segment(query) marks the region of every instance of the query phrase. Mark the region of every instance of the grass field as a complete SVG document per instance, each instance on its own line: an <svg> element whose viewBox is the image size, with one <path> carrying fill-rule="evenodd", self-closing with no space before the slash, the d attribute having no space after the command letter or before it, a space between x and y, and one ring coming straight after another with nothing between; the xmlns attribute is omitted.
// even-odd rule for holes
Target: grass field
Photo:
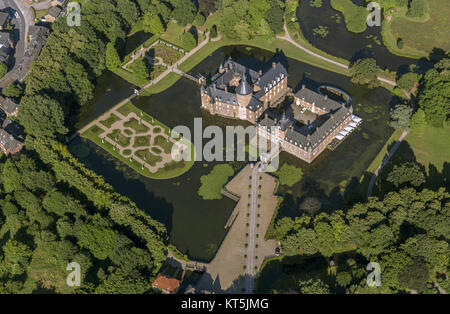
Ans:
<svg viewBox="0 0 450 314"><path fill-rule="evenodd" d="M428 172L430 164L434 165L439 171L442 171L444 163L450 163L450 147L449 143L450 135L450 126L447 125L443 128L436 128L431 126L427 126L423 134L419 135L410 132L405 139L405 143L407 143L413 151L417 161L423 164Z"/></svg>
<svg viewBox="0 0 450 314"><path fill-rule="evenodd" d="M389 13L392 17L390 22L383 22L383 36L384 42L391 52L401 55L419 58L429 55L433 48L440 48L450 52L450 36L448 36L448 30L450 23L450 1L428 0L429 6L429 18L419 21L409 18L405 16L406 9L400 9ZM398 38L403 39L405 47L402 49L397 48L397 42Z"/></svg>
<svg viewBox="0 0 450 314"><path fill-rule="evenodd" d="M373 174L381 163L384 158L387 154L388 152L388 148L395 142L399 139L402 132L401 130L396 130L391 136L383 147L377 155L369 166L366 171L371 173Z"/></svg>

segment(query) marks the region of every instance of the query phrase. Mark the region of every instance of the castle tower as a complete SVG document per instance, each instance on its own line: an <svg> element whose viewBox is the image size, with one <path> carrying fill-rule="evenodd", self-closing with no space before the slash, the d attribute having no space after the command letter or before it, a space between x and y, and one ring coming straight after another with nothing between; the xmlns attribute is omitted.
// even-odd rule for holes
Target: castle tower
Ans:
<svg viewBox="0 0 450 314"><path fill-rule="evenodd" d="M236 89L236 97L238 102L240 106L246 107L249 103L253 95L253 89L247 81L246 76L245 74L244 74L239 85Z"/></svg>

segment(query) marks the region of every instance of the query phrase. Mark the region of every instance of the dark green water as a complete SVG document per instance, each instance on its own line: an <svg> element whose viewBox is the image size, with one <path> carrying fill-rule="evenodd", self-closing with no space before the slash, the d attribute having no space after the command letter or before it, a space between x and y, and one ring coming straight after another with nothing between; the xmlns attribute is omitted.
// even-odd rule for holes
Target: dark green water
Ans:
<svg viewBox="0 0 450 314"><path fill-rule="evenodd" d="M359 34L351 33L346 29L344 17L340 12L333 9L330 4L330 0L324 0L321 8L312 7L309 0L302 0L297 10L297 16L302 32L307 40L316 47L332 55L348 60L353 61L365 57L371 57L376 59L379 66L383 69L387 68L392 71L402 72L406 72L411 64L418 64L420 68L424 70L430 66L426 60L419 61L414 59L402 57L393 54L387 49L383 43L381 32L381 26L367 27L366 31ZM313 34L313 29L320 25L328 27L328 35L324 38ZM367 3L362 0L352 1L357 5L366 7Z"/></svg>
<svg viewBox="0 0 450 314"><path fill-rule="evenodd" d="M178 178L167 180L153 180L140 176L126 166L121 164L92 143L78 139L71 144L72 150L87 166L103 176L118 192L131 198L143 210L166 225L170 233L171 240L179 249L195 259L208 260L213 257L226 233L224 226L236 203L228 199L204 201L197 194L201 176L208 173L216 163L196 162L191 170ZM312 89L324 84L333 85L346 91L351 95L356 113L365 119L360 130L356 131L333 152L326 151L311 164L307 164L285 153L281 154L281 162L288 162L303 168L305 175L302 181L290 189L280 188L279 192L287 196L287 201L282 212L286 215L294 215L298 212L298 203L304 195L312 190L323 200L325 210L341 208L343 201L339 186L345 187L354 178L358 179L393 131L387 124L389 106L393 99L388 91L381 88L370 90L360 86L353 85L347 77L338 74L315 68L304 63L285 58L280 54L274 58L285 64L289 72L289 85L295 89L303 84ZM194 117L203 117L203 126L215 124L223 127L230 124L241 124L241 122L211 116L200 110L200 95L199 88L195 83L183 78L166 91L149 97L140 97L135 101L135 105L169 126L186 125L192 129ZM82 110L77 125L85 124L127 96L131 94L133 87L108 71L99 79L93 103ZM234 59L258 69L274 55L269 52L249 47L226 47L216 51L191 71L192 75L202 74L208 77L213 74L224 59L231 55ZM232 165L237 169L243 165L237 163Z"/></svg>

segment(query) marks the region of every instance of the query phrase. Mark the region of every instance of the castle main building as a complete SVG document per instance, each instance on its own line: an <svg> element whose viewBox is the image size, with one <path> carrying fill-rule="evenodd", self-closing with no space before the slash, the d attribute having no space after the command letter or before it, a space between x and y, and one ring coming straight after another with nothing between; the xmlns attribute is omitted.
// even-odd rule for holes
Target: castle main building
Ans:
<svg viewBox="0 0 450 314"><path fill-rule="evenodd" d="M287 71L281 63L272 63L272 67L265 72L261 70L257 72L238 63L229 58L225 63L220 65L219 72L212 77L212 83L206 88L202 86L201 91L202 108L208 110L211 114L215 114L231 118L246 120L255 123L262 114L269 106L283 97L288 92L287 79Z"/></svg>
<svg viewBox="0 0 450 314"><path fill-rule="evenodd" d="M308 89L303 85L301 89L294 95L294 103L291 105L290 116L284 114L281 118L267 112L264 118L258 124L258 135L268 139L272 142L279 143L280 147L287 152L309 163L313 161L327 146L337 136L352 122L353 117L353 109L351 105L348 109L344 104L337 102ZM278 131L276 133L272 127L275 127Z"/></svg>
<svg viewBox="0 0 450 314"><path fill-rule="evenodd" d="M219 72L212 77L212 83L207 87L201 86L201 94L202 108L214 115L218 115L230 118L246 120L257 125L258 135L274 143L278 143L283 150L309 163L313 161L335 138L342 139L355 128L361 119L353 115L353 108L308 89L304 85L294 96L294 102L281 116L269 111L268 108L283 100L290 90L287 85L288 74L286 68L280 63L272 63L272 67L265 72L261 70L257 72L234 61L230 58L225 63L220 65Z"/></svg>

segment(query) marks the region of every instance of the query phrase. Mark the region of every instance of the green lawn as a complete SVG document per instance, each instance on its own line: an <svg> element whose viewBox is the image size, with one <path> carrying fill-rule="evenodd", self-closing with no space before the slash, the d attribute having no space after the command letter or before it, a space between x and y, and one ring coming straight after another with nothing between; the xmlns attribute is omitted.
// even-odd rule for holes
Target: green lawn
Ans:
<svg viewBox="0 0 450 314"><path fill-rule="evenodd" d="M154 166L163 159L162 158L162 157L155 155L148 150L149 149L143 149L145 150L140 150L136 152L136 155L140 158L144 160L149 164L152 166Z"/></svg>
<svg viewBox="0 0 450 314"><path fill-rule="evenodd" d="M108 128L110 128L112 124L120 120L121 119L114 114L112 112L109 117L107 119L100 121L100 123Z"/></svg>
<svg viewBox="0 0 450 314"><path fill-rule="evenodd" d="M151 136L149 135L145 136L136 136L134 139L134 143L133 147L140 147L145 146L143 147L150 146Z"/></svg>
<svg viewBox="0 0 450 314"><path fill-rule="evenodd" d="M172 142L168 141L162 136L157 136L154 141L154 145L161 147L164 151L167 154L171 153L172 148L173 144Z"/></svg>
<svg viewBox="0 0 450 314"><path fill-rule="evenodd" d="M150 129L146 126L142 124L139 124L139 121L134 118L131 118L130 120L124 123L124 126L133 129L137 134L142 133L148 132L149 130Z"/></svg>
<svg viewBox="0 0 450 314"><path fill-rule="evenodd" d="M433 48L439 48L450 51L450 36L448 36L448 30L450 23L450 2L438 0L428 0L429 6L429 17L424 20L420 21L405 17L406 9L392 10L394 11L385 14L386 16L391 15L392 17L391 22L383 21L383 36L384 42L391 52L402 55L418 58L429 55ZM400 50L397 46L397 41L400 37L404 42L404 48Z"/></svg>
<svg viewBox="0 0 450 314"><path fill-rule="evenodd" d="M392 144L398 140L399 139L402 132L401 130L395 130L394 132L383 147L382 148L369 166L366 171L373 174L381 163L383 159L384 159L388 152L388 148L390 148Z"/></svg>
<svg viewBox="0 0 450 314"><path fill-rule="evenodd" d="M124 135L123 135L121 131L117 129L116 129L111 132L112 133L107 134L107 136L119 144L120 146L125 147L129 146L131 141L130 138Z"/></svg>
<svg viewBox="0 0 450 314"><path fill-rule="evenodd" d="M331 0L330 4L332 8L336 10L341 12L344 16L347 30L351 32L357 33L361 33L365 31L367 27L366 21L368 14L368 12L365 7L358 6L354 4L351 0Z"/></svg>
<svg viewBox="0 0 450 314"><path fill-rule="evenodd" d="M409 144L413 151L417 161L425 165L428 171L430 164L434 165L441 172L445 162L450 162L450 147L449 143L450 135L450 126L447 125L443 128L438 128L430 126L427 126L423 134L419 135L410 132L404 141Z"/></svg>
<svg viewBox="0 0 450 314"><path fill-rule="evenodd" d="M180 26L179 24L171 22L169 22L166 31L160 37L162 39L185 49L182 42L180 41L179 36L184 32L185 28L184 26Z"/></svg>

